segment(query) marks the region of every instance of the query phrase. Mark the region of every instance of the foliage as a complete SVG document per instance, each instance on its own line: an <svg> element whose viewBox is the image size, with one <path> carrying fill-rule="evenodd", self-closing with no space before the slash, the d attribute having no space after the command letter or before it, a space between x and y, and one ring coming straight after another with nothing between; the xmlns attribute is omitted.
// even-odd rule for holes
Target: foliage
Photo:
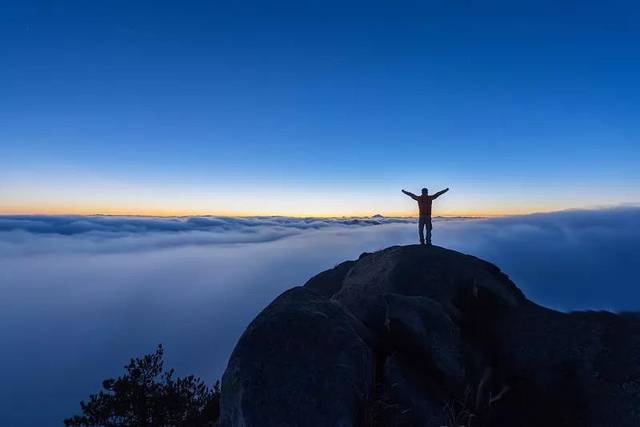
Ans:
<svg viewBox="0 0 640 427"><path fill-rule="evenodd" d="M219 417L220 386L218 381L210 390L203 381L192 375L181 378L174 378L174 370L163 371L163 348L160 344L155 352L138 359L132 359L125 368L126 373L116 379L106 379L102 385L105 390L91 396L88 402L81 401L82 414L64 420L65 426L90 427L139 427L150 426L157 427L180 426L215 426Z"/></svg>
<svg viewBox="0 0 640 427"><path fill-rule="evenodd" d="M475 396L475 403L471 401L473 392L471 387L467 386L463 398L459 400L454 400L445 406L445 410L447 418L447 427L471 427L476 426L491 425L491 413L495 404L503 399L510 390L509 386L503 385L500 391L495 395L491 392L490 385L493 375L493 371L491 367L486 367L482 377L476 389Z"/></svg>

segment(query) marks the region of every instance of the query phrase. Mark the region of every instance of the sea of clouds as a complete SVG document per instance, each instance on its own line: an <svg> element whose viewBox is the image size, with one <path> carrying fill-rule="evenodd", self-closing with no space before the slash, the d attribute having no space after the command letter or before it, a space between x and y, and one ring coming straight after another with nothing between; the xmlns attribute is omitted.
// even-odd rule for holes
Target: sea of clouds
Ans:
<svg viewBox="0 0 640 427"><path fill-rule="evenodd" d="M0 324L2 381L0 385L0 425L59 425L62 418L78 411L78 402L99 389L102 379L119 374L129 357L151 352L159 342L165 344L167 365L176 367L179 375L194 373L211 382L220 377L232 347L250 320L279 293L344 260L392 245L415 243L418 234L414 218L305 218L263 217L249 218L203 217L167 218L103 216L13 216L0 216ZM552 213L484 219L455 218L434 220L434 243L487 259L505 271L532 301L561 310L604 309L619 311L640 309L637 268L640 257L640 206L627 206L604 209L563 211Z"/></svg>

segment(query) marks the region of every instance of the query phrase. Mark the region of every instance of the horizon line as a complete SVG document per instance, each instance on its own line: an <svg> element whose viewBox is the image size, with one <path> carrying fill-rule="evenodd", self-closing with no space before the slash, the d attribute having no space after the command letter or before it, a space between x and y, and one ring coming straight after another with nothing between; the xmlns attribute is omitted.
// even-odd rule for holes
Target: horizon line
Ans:
<svg viewBox="0 0 640 427"><path fill-rule="evenodd" d="M90 210L27 210L9 209L5 211L0 210L0 216L105 216L178 218L183 217L203 217L207 216L218 217L248 218L269 217L308 218L328 219L335 218L374 218L378 216L386 218L417 218L418 214L414 212L402 211L380 212L354 212L339 214L301 213L293 213L289 214L281 213L238 212L222 211L213 212L180 210L163 210L157 209L132 212L123 210L116 210L109 212L109 210L96 211ZM441 214L433 215L433 218L491 218L539 214L578 210L590 210L607 209L623 207L639 207L640 203L632 202L612 205L584 207L574 207L550 209L516 210L504 212L483 212L479 211L447 212Z"/></svg>

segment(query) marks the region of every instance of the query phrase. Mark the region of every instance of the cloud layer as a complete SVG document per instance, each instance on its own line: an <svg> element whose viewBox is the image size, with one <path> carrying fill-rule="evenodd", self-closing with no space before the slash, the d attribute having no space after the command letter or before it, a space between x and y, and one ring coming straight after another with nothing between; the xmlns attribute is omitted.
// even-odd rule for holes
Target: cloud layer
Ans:
<svg viewBox="0 0 640 427"><path fill-rule="evenodd" d="M42 216L15 215L0 217L0 255L21 255L54 252L100 253L151 250L177 246L267 242L313 230L350 228L389 224L405 224L413 221L406 218L301 218L279 217L214 217L210 216L169 218L161 217L87 216Z"/></svg>
<svg viewBox="0 0 640 427"><path fill-rule="evenodd" d="M234 343L252 318L280 292L343 260L356 258L361 252L377 250L392 245L413 243L418 239L415 220L403 218L334 219L193 217L189 218L157 218L90 216L0 216L0 335L3 339L0 366L8 367L0 385L0 425L51 425L78 410L78 402L99 388L101 379L118 374L129 357L151 351L159 341L165 344L168 365L176 367L180 375L194 373L212 381L220 377ZM559 309L600 309L631 310L640 309L640 291L636 272L640 251L640 207L626 207L611 209L563 212L502 218L435 220L434 243L487 259L501 267L532 300Z"/></svg>

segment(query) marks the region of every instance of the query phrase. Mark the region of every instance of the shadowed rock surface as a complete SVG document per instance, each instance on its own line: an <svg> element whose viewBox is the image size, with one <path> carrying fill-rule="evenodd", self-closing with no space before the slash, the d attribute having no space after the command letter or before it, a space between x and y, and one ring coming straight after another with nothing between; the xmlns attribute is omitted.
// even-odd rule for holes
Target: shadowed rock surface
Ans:
<svg viewBox="0 0 640 427"><path fill-rule="evenodd" d="M339 304L302 287L296 287L282 294L263 311L249 326L240 339L231 357L223 378L225 386L224 412L221 416L221 425L246 426L350 426L356 423L362 396L366 394L372 383L372 349L366 342L366 329Z"/></svg>
<svg viewBox="0 0 640 427"><path fill-rule="evenodd" d="M343 263L310 279L305 286L284 292L253 321L238 342L222 380L222 426L427 426L460 425L483 426L640 426L640 315L602 312L563 313L538 306L527 298L496 266L471 256L442 248L416 245L390 248Z"/></svg>

